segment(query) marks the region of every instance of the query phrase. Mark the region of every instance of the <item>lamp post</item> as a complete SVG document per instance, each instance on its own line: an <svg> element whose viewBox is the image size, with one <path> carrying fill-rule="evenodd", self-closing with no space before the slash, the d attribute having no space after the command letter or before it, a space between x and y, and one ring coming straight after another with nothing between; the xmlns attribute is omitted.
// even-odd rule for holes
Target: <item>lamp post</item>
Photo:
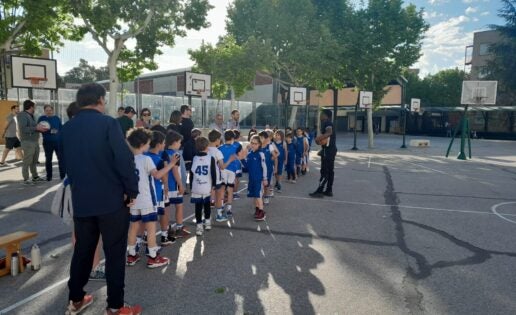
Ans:
<svg viewBox="0 0 516 315"><path fill-rule="evenodd" d="M402 75L400 75L400 80L397 81L401 83L402 92L401 103L402 110L403 124L403 142L401 147L399 147L403 149L407 148L406 143L406 139L407 113L408 107L406 103L406 83L408 83L408 80Z"/></svg>

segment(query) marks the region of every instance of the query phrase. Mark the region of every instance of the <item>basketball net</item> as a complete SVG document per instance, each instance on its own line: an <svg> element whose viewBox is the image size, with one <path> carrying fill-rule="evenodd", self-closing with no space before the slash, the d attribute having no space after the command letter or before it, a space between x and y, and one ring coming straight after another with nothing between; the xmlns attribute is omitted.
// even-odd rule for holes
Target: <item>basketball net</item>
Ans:
<svg viewBox="0 0 516 315"><path fill-rule="evenodd" d="M40 88L46 86L47 80L46 78L42 77L29 77L28 80L30 80L33 88Z"/></svg>

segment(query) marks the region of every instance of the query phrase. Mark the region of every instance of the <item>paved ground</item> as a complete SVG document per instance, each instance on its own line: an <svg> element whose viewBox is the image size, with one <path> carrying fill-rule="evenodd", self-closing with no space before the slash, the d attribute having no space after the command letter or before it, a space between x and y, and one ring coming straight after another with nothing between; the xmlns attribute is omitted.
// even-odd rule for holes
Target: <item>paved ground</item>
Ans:
<svg viewBox="0 0 516 315"><path fill-rule="evenodd" d="M464 161L444 157L448 138L430 138L432 147L400 149L401 136L378 135L375 149L367 150L365 137L359 136L358 151L350 151L353 136L341 134L338 141L339 153L337 158L335 197L318 200L308 198L307 193L314 189L318 176L318 161L315 154L310 173L294 185L284 184L284 193L276 195L269 208L267 222L253 222L251 202L245 199L236 202L234 222L219 224L202 238L192 237L164 249L163 253L174 262L166 268L148 271L142 263L127 269L126 302L142 304L146 314L510 314L516 313L515 273L516 251L516 142L473 140L473 160ZM0 313L21 314L61 314L66 304L67 294L66 281L71 253L69 228L48 212L56 181L26 188L20 184L20 168L0 169L0 234L21 230L39 231L38 243L44 256L42 269L38 272L28 271L14 278L10 276L0 278ZM105 283L89 283L86 289L98 299L85 314L100 314L105 304ZM192 207L187 205L187 216L191 215ZM457 156L457 144L452 155Z"/></svg>

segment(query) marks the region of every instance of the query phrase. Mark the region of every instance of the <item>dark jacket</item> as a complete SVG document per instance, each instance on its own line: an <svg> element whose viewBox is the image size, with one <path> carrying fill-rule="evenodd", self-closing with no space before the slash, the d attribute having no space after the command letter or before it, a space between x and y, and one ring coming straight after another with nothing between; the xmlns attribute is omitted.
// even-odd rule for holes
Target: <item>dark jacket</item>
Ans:
<svg viewBox="0 0 516 315"><path fill-rule="evenodd" d="M125 137L126 135L128 130L134 127L134 123L133 120L128 117L124 115L116 119L118 120L123 136Z"/></svg>
<svg viewBox="0 0 516 315"><path fill-rule="evenodd" d="M124 193L130 198L136 198L138 191L138 178L135 167L134 156L130 150L121 131L120 125L116 120L93 109L83 109L72 119L64 125L60 134L60 147L62 151L66 172L71 184L72 198L74 210L74 216L79 217L97 216L118 211L124 206Z"/></svg>

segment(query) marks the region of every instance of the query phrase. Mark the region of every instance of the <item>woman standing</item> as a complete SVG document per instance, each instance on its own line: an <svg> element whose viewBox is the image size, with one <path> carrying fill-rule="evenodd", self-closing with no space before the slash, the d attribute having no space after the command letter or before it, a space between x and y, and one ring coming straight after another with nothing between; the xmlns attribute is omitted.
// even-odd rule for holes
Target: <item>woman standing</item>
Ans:
<svg viewBox="0 0 516 315"><path fill-rule="evenodd" d="M142 127L146 129L150 129L152 127L151 120L151 113L149 109L147 108L143 108L140 113L140 117L139 118L136 122L136 127Z"/></svg>

